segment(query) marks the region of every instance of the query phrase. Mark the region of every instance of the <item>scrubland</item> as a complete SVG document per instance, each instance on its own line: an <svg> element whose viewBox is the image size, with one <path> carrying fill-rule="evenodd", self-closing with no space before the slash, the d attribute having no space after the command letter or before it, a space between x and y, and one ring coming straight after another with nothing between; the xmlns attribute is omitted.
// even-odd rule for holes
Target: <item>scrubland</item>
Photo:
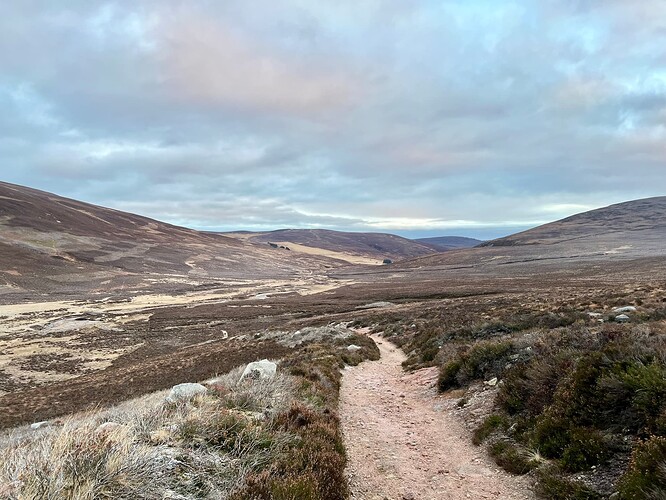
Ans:
<svg viewBox="0 0 666 500"><path fill-rule="evenodd" d="M23 427L4 434L0 439L0 498L110 498L167 498L180 499L211 498L340 499L346 497L347 489L344 471L346 459L336 410L341 367L378 356L378 351L371 339L353 334L346 338L309 345L280 360L277 377L265 380L240 379L243 366L207 382L207 392L185 401L169 402L164 391L151 394L109 409L70 416L38 430ZM346 347L351 343L361 346L359 350L351 352Z"/></svg>
<svg viewBox="0 0 666 500"><path fill-rule="evenodd" d="M403 366L411 370L426 366L439 366L438 391L459 395L458 405L463 418L470 399L480 392L493 391L492 405L473 435L474 443L486 447L499 466L515 474L528 474L536 479L539 493L545 498L595 499L599 498L648 499L666 498L666 306L660 286L640 286L634 289L587 290L537 294L472 301L454 301L418 310L386 312L362 319L361 324L369 324L403 347L409 356ZM613 308L633 305L629 323L621 324L613 319L618 315Z"/></svg>

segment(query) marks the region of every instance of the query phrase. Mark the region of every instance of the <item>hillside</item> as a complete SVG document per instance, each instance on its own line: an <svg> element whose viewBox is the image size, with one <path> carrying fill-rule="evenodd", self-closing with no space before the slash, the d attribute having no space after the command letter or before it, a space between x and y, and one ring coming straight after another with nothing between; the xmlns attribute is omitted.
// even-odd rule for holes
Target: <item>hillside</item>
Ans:
<svg viewBox="0 0 666 500"><path fill-rule="evenodd" d="M438 237L419 238L414 240L414 241L434 247L440 251L445 251L462 248L472 248L482 243L484 241L473 238L454 236L442 236Z"/></svg>
<svg viewBox="0 0 666 500"><path fill-rule="evenodd" d="M579 239L586 240L593 240L602 236L614 235L618 240L623 239L627 241L641 240L642 236L654 231L663 231L666 227L666 197L656 197L621 203L575 215L519 233L484 243L480 246L508 246L545 244L550 245Z"/></svg>
<svg viewBox="0 0 666 500"><path fill-rule="evenodd" d="M336 265L334 260L270 251L220 234L199 232L136 215L73 200L30 188L0 182L0 257L5 264L0 270L0 296L55 292L74 295L92 290L107 294L127 288L166 288L186 285L197 286L216 279L272 278L297 276L299 269L317 270Z"/></svg>
<svg viewBox="0 0 666 500"><path fill-rule="evenodd" d="M384 259L401 260L436 253L437 249L430 245L391 234L379 233L344 232L321 229L284 229L263 233L231 233L227 234L247 241L262 244L275 243L300 252L321 254L358 264L379 264ZM311 249L321 250L316 252Z"/></svg>
<svg viewBox="0 0 666 500"><path fill-rule="evenodd" d="M585 267L596 274L621 266L624 271L638 273L651 273L656 259L662 261L666 256L666 197L661 197L628 202L580 214L507 237L483 243L475 248L461 249L425 256L402 262L392 268L393 273L399 268L433 276L437 272L454 272L469 277L474 274L497 278L501 277L514 278L520 275L538 275L547 272L568 272ZM345 270L345 275L354 272Z"/></svg>

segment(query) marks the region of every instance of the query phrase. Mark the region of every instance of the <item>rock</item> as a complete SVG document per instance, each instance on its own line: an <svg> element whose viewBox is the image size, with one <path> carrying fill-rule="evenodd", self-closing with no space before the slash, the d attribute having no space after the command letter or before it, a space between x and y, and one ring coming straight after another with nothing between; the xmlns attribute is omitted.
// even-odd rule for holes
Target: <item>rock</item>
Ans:
<svg viewBox="0 0 666 500"><path fill-rule="evenodd" d="M498 382L498 378L496 377L484 382L485 385L492 387L496 386Z"/></svg>
<svg viewBox="0 0 666 500"><path fill-rule="evenodd" d="M402 496L402 500L415 500L415 497L413 493L409 492L405 492Z"/></svg>
<svg viewBox="0 0 666 500"><path fill-rule="evenodd" d="M354 344L350 344L347 348L348 351L353 351L351 352L357 351L361 349L361 347Z"/></svg>
<svg viewBox="0 0 666 500"><path fill-rule="evenodd" d="M630 319L626 314L621 314L615 317L615 321L619 323L625 323L631 320Z"/></svg>
<svg viewBox="0 0 666 500"><path fill-rule="evenodd" d="M108 421L110 422L105 422L99 425L95 430L95 434L107 434L116 430L121 429L126 427L125 425L114 422Z"/></svg>
<svg viewBox="0 0 666 500"><path fill-rule="evenodd" d="M207 392L207 388L201 384L195 383L184 383L173 386L168 396L167 395L166 401L172 403L191 399L199 394L203 394Z"/></svg>
<svg viewBox="0 0 666 500"><path fill-rule="evenodd" d="M34 430L38 430L44 428L51 427L52 423L49 421L39 421L41 422L37 422L30 425L30 429Z"/></svg>
<svg viewBox="0 0 666 500"><path fill-rule="evenodd" d="M273 378L276 374L277 368L277 364L265 359L260 361L249 363L246 367L241 376L240 381L244 380L245 378L256 379L268 379Z"/></svg>
<svg viewBox="0 0 666 500"><path fill-rule="evenodd" d="M598 318L602 317L602 315L601 313L593 312L588 312L587 315L591 318Z"/></svg>
<svg viewBox="0 0 666 500"><path fill-rule="evenodd" d="M617 313L636 312L637 308L633 306L622 306L624 307L620 307L613 309L612 313Z"/></svg>

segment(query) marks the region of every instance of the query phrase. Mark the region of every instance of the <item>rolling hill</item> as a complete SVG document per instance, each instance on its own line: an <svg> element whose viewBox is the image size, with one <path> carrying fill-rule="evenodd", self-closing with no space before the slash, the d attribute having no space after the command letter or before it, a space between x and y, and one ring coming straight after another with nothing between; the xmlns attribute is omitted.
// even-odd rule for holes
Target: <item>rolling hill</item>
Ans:
<svg viewBox="0 0 666 500"><path fill-rule="evenodd" d="M168 224L144 217L69 199L45 192L7 183L0 183L0 284L0 300L9 295L42 293L77 294L95 290L99 293L111 294L115 291L149 288L163 288L204 285L211 280L256 278L292 278L307 270L320 270L336 265L336 261L324 257L316 258L288 252L277 252L216 233L201 232Z"/></svg>
<svg viewBox="0 0 666 500"><path fill-rule="evenodd" d="M654 275L656 262L661 266L666 256L666 196L631 201L579 214L506 237L483 243L475 248L460 249L424 256L401 262L392 268L391 272L396 273L401 268L410 273L419 273L433 280L439 277L456 275L470 279L474 276L483 276L490 279L499 278L514 279L520 276L531 276L552 273L568 273L585 269L580 278L621 272L629 275L639 273ZM343 275L349 275L354 270L344 270ZM374 271L368 270L358 272L369 274Z"/></svg>
<svg viewBox="0 0 666 500"><path fill-rule="evenodd" d="M435 253L440 250L431 245L390 234L380 233L344 232L322 229L283 229L264 233L251 233L245 232L228 234L247 241L264 245L270 243L286 246L295 251L323 255L353 263L364 264L375 264L387 258L393 260L401 260Z"/></svg>

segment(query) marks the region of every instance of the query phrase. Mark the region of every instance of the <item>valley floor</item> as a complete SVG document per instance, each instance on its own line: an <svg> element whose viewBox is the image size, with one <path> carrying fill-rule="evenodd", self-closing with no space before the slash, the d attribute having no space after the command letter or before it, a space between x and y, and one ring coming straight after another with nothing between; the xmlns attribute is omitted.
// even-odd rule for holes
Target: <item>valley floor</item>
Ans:
<svg viewBox="0 0 666 500"><path fill-rule="evenodd" d="M427 369L409 374L403 371L401 364L405 357L401 350L379 336L373 336L382 353L379 361L367 361L356 367L345 369L340 404L340 412L349 462L348 471L353 499L369 500L398 499L511 499L520 500L534 498L526 478L510 475L500 470L486 454L484 448L473 446L468 432L460 420L438 403L433 386L437 370Z"/></svg>

